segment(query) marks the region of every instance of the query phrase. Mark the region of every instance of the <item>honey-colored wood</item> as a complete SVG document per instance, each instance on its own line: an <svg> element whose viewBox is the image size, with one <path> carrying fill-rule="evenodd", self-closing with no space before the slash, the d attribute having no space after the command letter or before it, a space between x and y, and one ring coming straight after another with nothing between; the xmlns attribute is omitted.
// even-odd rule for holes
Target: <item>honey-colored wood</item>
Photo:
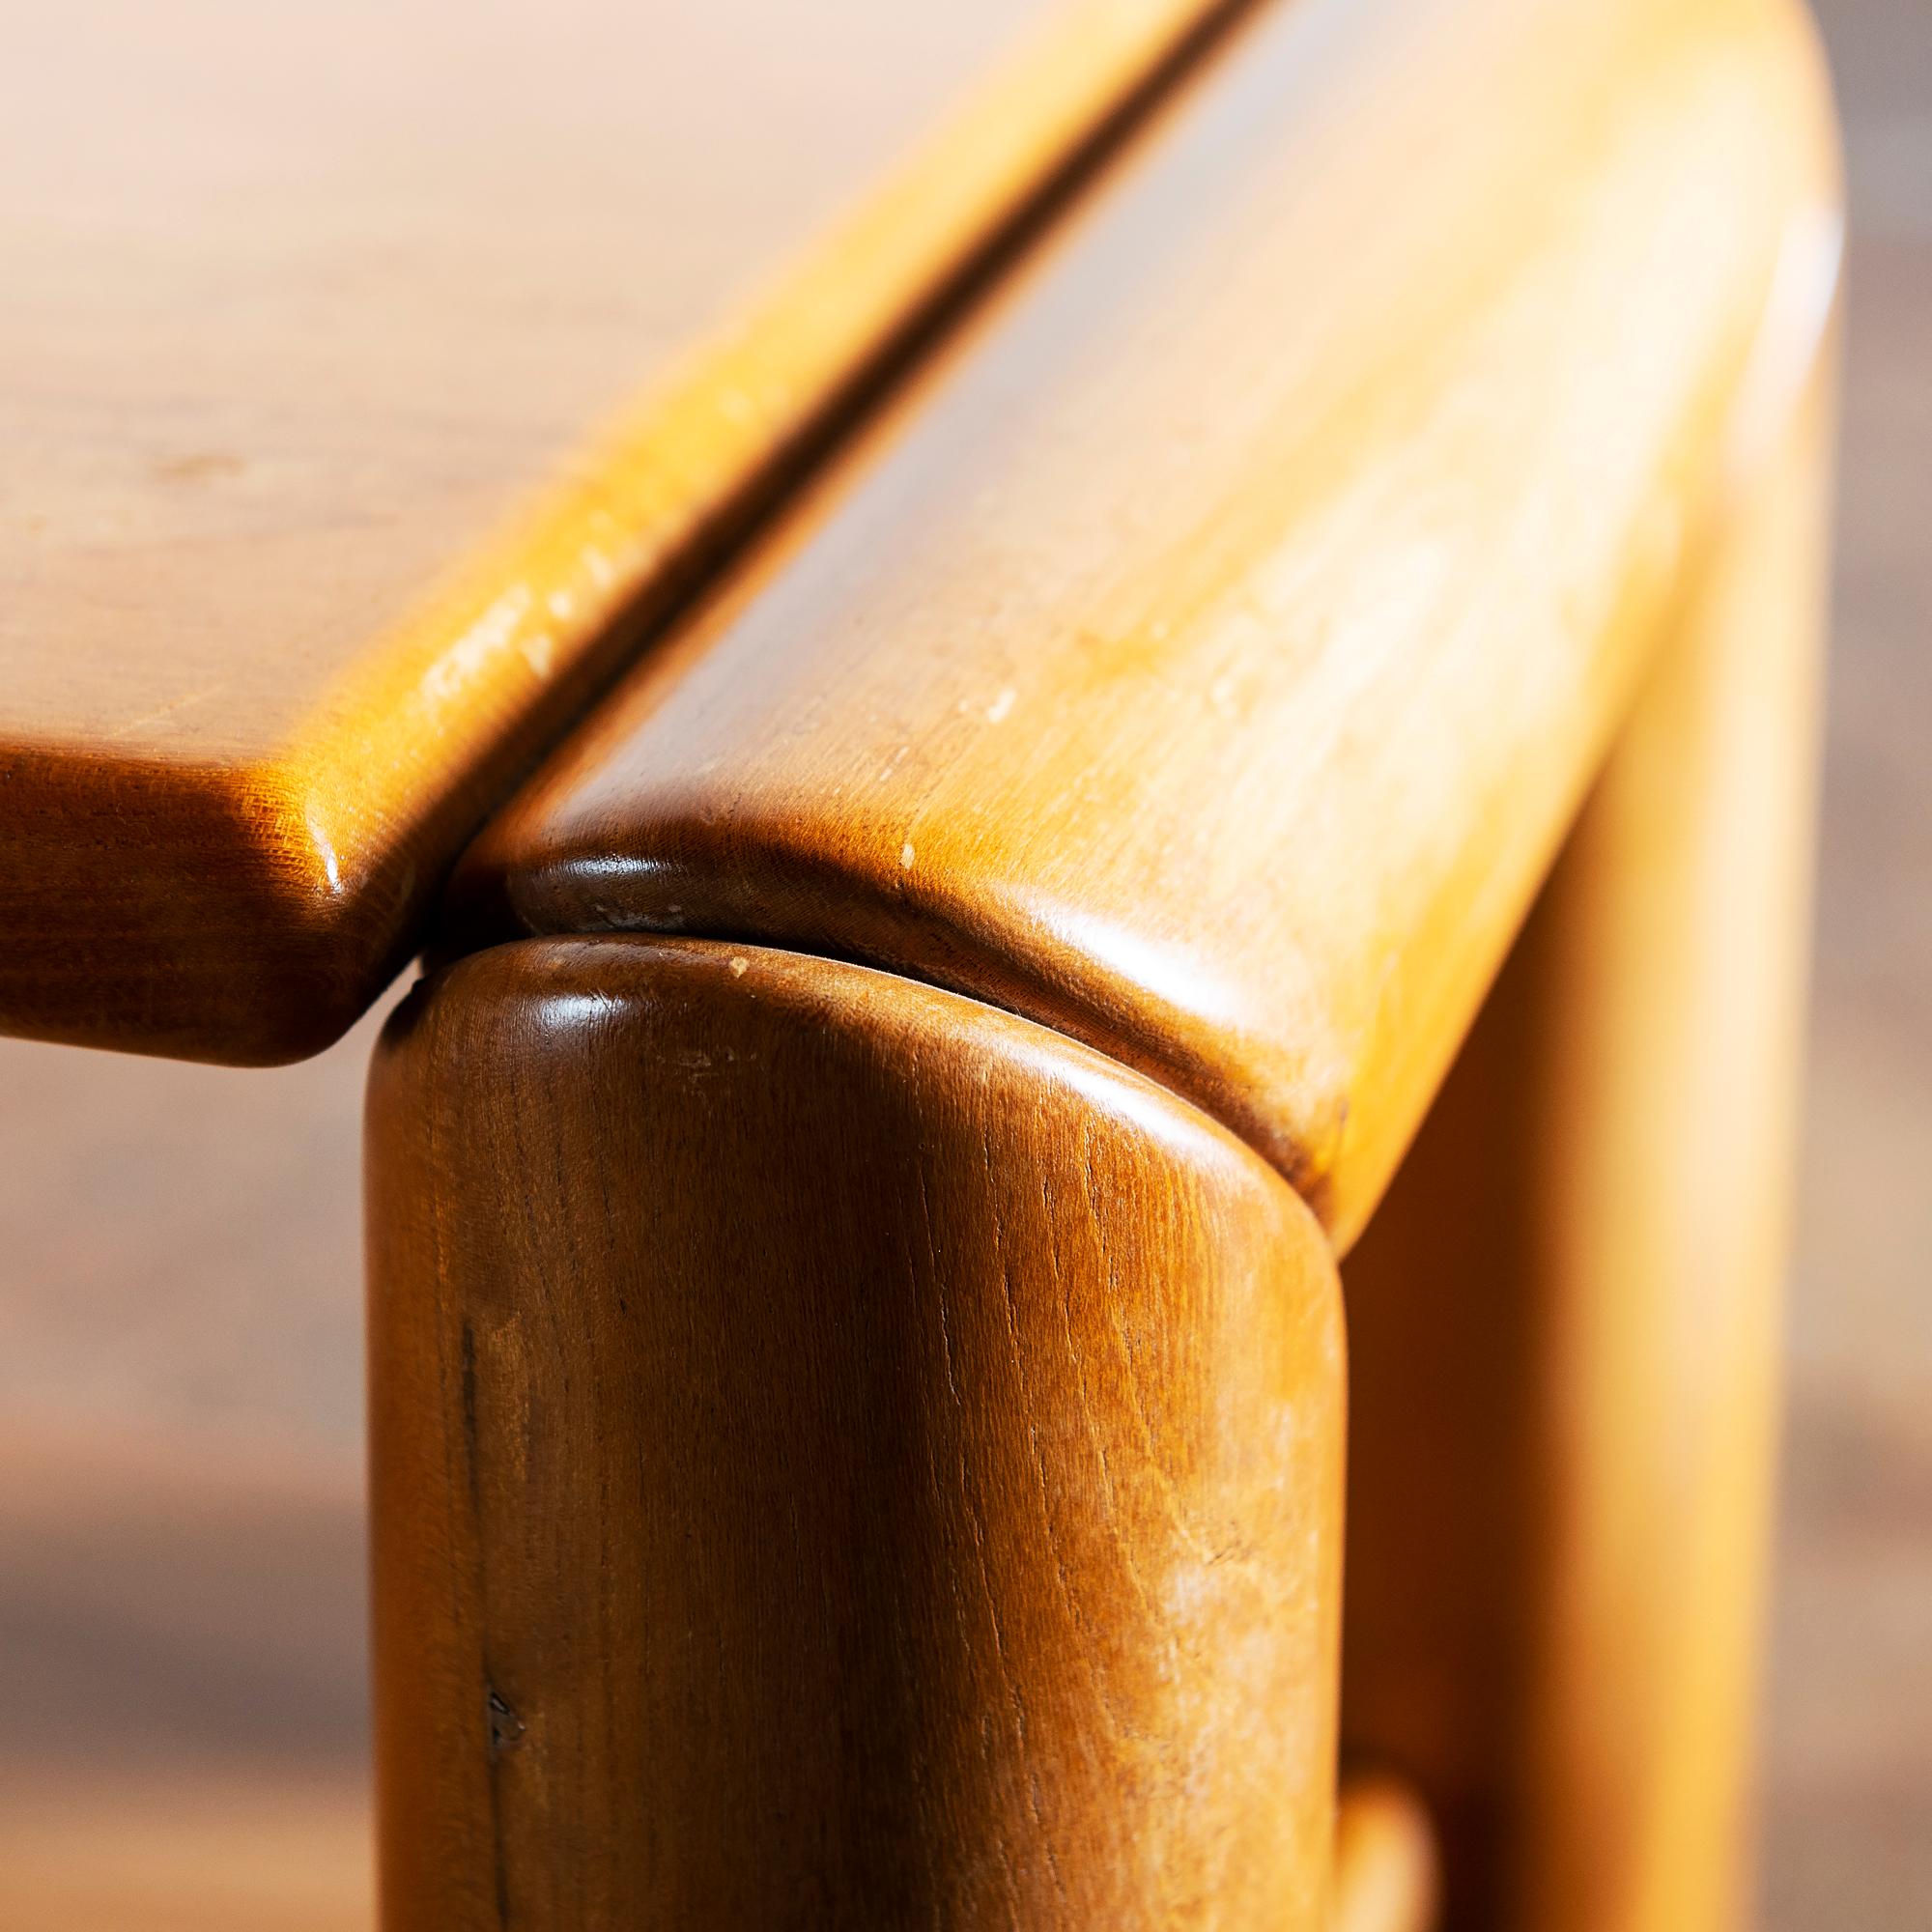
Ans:
<svg viewBox="0 0 1932 1932"><path fill-rule="evenodd" d="M526 0L458 11L433 0L260 7L241 0L14 9L0 70L0 1031L240 1063L295 1059L339 1035L413 947L422 911L458 846L510 781L1051 181L1220 14L1224 0L974 0L971 6L763 0ZM946 117L940 111L1025 25L1030 36Z"/></svg>
<svg viewBox="0 0 1932 1932"><path fill-rule="evenodd" d="M1737 446L1727 501L1683 611L1524 937L1403 1174L1348 1265L1352 1414L1345 1727L1350 1740L1417 1779L1447 1828L1452 1923L1506 1932L1675 1932L1746 1924L1742 1852L1772 1448L1781 1269L1799 1023L1823 587L1826 384L1821 375L1787 424ZM1761 364L1765 401L1789 396L1788 372Z"/></svg>
<svg viewBox="0 0 1932 1932"><path fill-rule="evenodd" d="M1338 1802L1334 1883L1328 1932L1433 1932L1436 1919L1439 1885L1436 1852L1430 1820L1412 1789L1388 1776L1358 1775L1344 1782Z"/></svg>
<svg viewBox="0 0 1932 1932"><path fill-rule="evenodd" d="M1024 1019L865 968L746 947L611 938L520 943L458 961L397 1010L377 1058L370 1101L372 1447L382 1887L387 1932L791 1924L1320 1927L1333 1833L1344 1361L1334 1269L1313 1216L1258 1156L1181 1100Z"/></svg>
<svg viewBox="0 0 1932 1932"><path fill-rule="evenodd" d="M1816 326L1835 272L1834 172L1822 71L1804 18L1783 0L1407 0L1398 7L1287 6L1237 39L1048 252L682 643L640 671L472 852L456 902L467 935L642 928L749 937L886 964L1023 1011L1151 1073L1233 1127L1289 1175L1346 1246L1383 1186L1492 978L1634 687L1705 506L1767 309L1795 304Z"/></svg>

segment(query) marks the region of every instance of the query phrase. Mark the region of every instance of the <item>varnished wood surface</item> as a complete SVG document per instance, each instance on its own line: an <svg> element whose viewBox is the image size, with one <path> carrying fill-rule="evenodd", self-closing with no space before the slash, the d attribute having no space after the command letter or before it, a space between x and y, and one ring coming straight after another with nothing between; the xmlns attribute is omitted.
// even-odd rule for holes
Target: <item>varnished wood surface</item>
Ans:
<svg viewBox="0 0 1932 1932"><path fill-rule="evenodd" d="M1824 591L1826 413L1821 379L1783 436L1756 454L1733 486L1635 710L1434 1115L1347 1270L1352 1377L1345 1728L1350 1743L1414 1778L1444 1826L1451 1924L1494 1932L1673 1932L1750 1924L1747 1831L1794 1116Z"/></svg>
<svg viewBox="0 0 1932 1932"><path fill-rule="evenodd" d="M1533 1519L1532 1611L1544 1633L1532 1665L1524 1776L1530 1807L1515 1884L1518 1923L1614 1932L1750 1923L1747 1802L1756 1766L1755 1710L1763 1632L1811 883L1835 355L1718 522L1716 547L1552 883L1549 1004L1567 1012L1548 1069L1551 1130L1529 1181L1547 1295L1532 1398L1544 1485Z"/></svg>
<svg viewBox="0 0 1932 1932"><path fill-rule="evenodd" d="M958 352L944 358L761 564L603 711L471 852L457 901L468 934L641 928L749 936L888 964L1024 1011L1156 1075L1263 1149L1346 1242L1359 1227L1427 1103L1625 704L1739 418L1808 355L1835 272L1832 140L1819 63L1804 17L1780 0L1411 3L1389 9L1289 6L1241 33Z"/></svg>
<svg viewBox="0 0 1932 1932"><path fill-rule="evenodd" d="M1932 1350L1922 1259L1932 1248L1932 927L1925 923L1932 771L1922 752L1932 702L1932 554L1921 542L1923 449L1932 443L1932 196L1923 191L1932 152L1932 16L1914 0L1823 0L1851 145L1850 353L1818 956L1789 1366L1791 1404L1763 1772L1760 1932L1893 1932L1932 1918ZM18 1932L74 1932L65 1906L119 1839L130 1779L180 1801L208 1715L259 1704L258 1646L286 1637L283 1599L175 1526L210 1514L194 1485L159 1508L142 1479L172 1444L212 1435L232 1467L260 1474L263 1438L292 1434L337 1477L341 1527L320 1530L306 1512L273 1501L237 1530L257 1552L284 1545L301 1556L302 1611L322 1634L358 1619L360 1332L354 1236L338 1217L358 1183L357 1115L368 1052L361 1032L302 1067L248 1072L0 1041L0 1414L139 1432L128 1461L101 1479L126 1513L99 1519L87 1602L141 1605L153 1639L75 1607L72 1592L0 1555L18 1586L0 1659L8 1818L35 1848L53 1908ZM238 1782L308 1794L336 1775L339 1705L360 1698L353 1657L326 1697L300 1673L288 1734ZM170 1868L162 1906L137 1867L109 1932L160 1924L186 1903L193 1932L220 1926L219 1813L203 1808L197 1773L203 1869ZM208 1676L156 1721L132 1719L123 1687L187 1648ZM0 1496L22 1506L48 1487L47 1459L20 1454L10 1428L0 1439ZM234 1595L221 1644L201 1647L196 1593ZM328 1843L334 1799L288 1804ZM232 1829L250 1831L261 1809L237 1789ZM231 1932L270 1932L272 1917L241 1912ZM176 1577L157 1589L148 1556L167 1551ZM29 1726L14 1716L36 1690L43 1716ZM367 1916L347 1914L329 1932L368 1932ZM10 1794L25 1787L47 1803L15 1811Z"/></svg>
<svg viewBox="0 0 1932 1932"><path fill-rule="evenodd" d="M461 960L392 1018L372 1078L369 1156L379 1798L386 1932L785 1924L1320 1928L1333 1834L1344 1358L1333 1262L1304 1205L1251 1151L1183 1102L1064 1037L960 997L858 967L753 948L609 937L523 943Z"/></svg>
<svg viewBox="0 0 1932 1932"><path fill-rule="evenodd" d="M239 1063L297 1058L337 1036L408 954L423 906L458 845L528 758L835 417L868 370L1034 193L1216 8L1205 0L1001 0L908 7L870 0L511 4L455 11L433 0L255 7L238 0L85 0L71 8L10 8L0 72L0 1030Z"/></svg>

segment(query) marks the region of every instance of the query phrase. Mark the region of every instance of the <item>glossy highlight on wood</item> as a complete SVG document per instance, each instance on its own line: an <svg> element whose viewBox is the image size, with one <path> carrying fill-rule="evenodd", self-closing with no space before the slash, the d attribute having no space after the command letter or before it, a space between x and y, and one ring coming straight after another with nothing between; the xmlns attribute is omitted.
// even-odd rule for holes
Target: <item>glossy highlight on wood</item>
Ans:
<svg viewBox="0 0 1932 1932"><path fill-rule="evenodd" d="M1313 1216L1258 1156L1191 1107L1074 1042L960 997L848 964L693 941L528 941L464 959L418 987L387 1027L370 1092L371 1400L382 1886L386 1932L783 1924L1321 1928L1333 1830L1344 1356L1334 1268Z"/></svg>
<svg viewBox="0 0 1932 1932"><path fill-rule="evenodd" d="M645 630L666 647L470 851L429 975L389 1024L370 1087L367 1189L383 1880L389 1932L792 1922L1422 1932L1685 1932L1731 1921L1768 1469L1780 1200L1802 915L1835 181L1816 49L1784 0L1417 0L1276 7L1179 83L1175 6L1074 11L768 298L691 353L571 481L377 639L301 687L255 668L0 769L23 942L0 968L0 1014L116 1043L264 1054L367 994L348 934L403 946L459 823ZM857 410L1043 198L1042 184L1156 71L1177 81L1067 219L873 421ZM837 433L846 443L728 576L719 562ZM1349 1256L1355 1415L1343 1590L1345 1356L1335 1256ZM232 476L214 450L166 457L156 478L196 492ZM102 867L144 825L174 843L174 869ZM114 893L60 895L82 858Z"/></svg>
<svg viewBox="0 0 1932 1932"><path fill-rule="evenodd" d="M870 961L986 998L1090 1042L1176 1089L1265 1152L1346 1245L1361 1228L1429 1102L1630 699L1744 417L1788 408L1761 373L1808 360L1835 280L1835 182L1829 105L1808 24L1785 0L1499 0L1359 8L1315 2L1268 13L1207 67L1092 200L700 621L630 682L471 850L453 900L461 944L528 931L665 930L749 938Z"/></svg>
<svg viewBox="0 0 1932 1932"><path fill-rule="evenodd" d="M109 1L22 14L0 70L0 223L9 285L0 312L0 1031L235 1063L297 1059L336 1037L410 953L441 873L478 819L1014 221L1222 14L1225 0L985 0L929 8L859 0L512 4L455 14L431 0L265 9L237 0Z"/></svg>

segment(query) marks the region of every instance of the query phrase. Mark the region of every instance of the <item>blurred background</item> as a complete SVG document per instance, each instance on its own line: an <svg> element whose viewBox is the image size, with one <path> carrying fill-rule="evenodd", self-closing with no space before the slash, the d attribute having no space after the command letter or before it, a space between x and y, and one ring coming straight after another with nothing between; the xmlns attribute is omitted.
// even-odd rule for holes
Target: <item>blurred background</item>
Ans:
<svg viewBox="0 0 1932 1932"><path fill-rule="evenodd" d="M358 1117L377 1013L327 1057L285 1072L237 1073L0 1041L0 1860L8 1932L358 1932L369 1924L361 1466ZM1932 1924L1932 8L1923 0L1828 0L1819 8L1845 111L1852 189L1850 342L1810 1074L1790 1319L1786 1463L1764 1728L1760 1923L1766 1932L1849 1932Z"/></svg>

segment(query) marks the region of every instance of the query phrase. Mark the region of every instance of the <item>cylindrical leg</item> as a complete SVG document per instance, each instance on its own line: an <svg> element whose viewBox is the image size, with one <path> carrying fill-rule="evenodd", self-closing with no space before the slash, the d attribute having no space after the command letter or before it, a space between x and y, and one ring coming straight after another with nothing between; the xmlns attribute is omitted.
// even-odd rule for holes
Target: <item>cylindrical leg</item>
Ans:
<svg viewBox="0 0 1932 1932"><path fill-rule="evenodd" d="M1550 896L1545 956L1559 1018L1535 1239L1548 1288L1540 1356L1538 1435L1549 1451L1532 1548L1536 1624L1524 1764L1525 1824L1516 1875L1519 1924L1608 1932L1683 1932L1741 1922L1743 1813L1775 1450L1777 1364L1808 903L1825 524L1823 385L1724 525L1675 647L1668 649L1578 829Z"/></svg>
<svg viewBox="0 0 1932 1932"><path fill-rule="evenodd" d="M458 962L411 998L386 1033L372 1083L369 1155L378 1725L384 1906L388 1932L795 1926L1319 1927L1332 1835L1344 1360L1332 1264L1313 1217L1254 1154L1167 1093L1058 1036L969 1001L865 969L757 949L620 939L522 943Z"/></svg>
<svg viewBox="0 0 1932 1932"><path fill-rule="evenodd" d="M1431 1823L1422 1803L1407 1786L1387 1777L1364 1776L1345 1781L1339 1796L1334 1884L1328 1932L1435 1932L1439 1896L1437 1854Z"/></svg>
<svg viewBox="0 0 1932 1932"><path fill-rule="evenodd" d="M1448 1829L1453 1922L1572 1932L1709 1932L1739 1918L1740 1841L1773 1441L1778 1308L1808 868L1824 523L1824 396L1812 394L1776 453L1729 505L1639 703L1409 1163L1346 1269L1354 1373L1345 1727L1350 1741L1422 1780Z"/></svg>

